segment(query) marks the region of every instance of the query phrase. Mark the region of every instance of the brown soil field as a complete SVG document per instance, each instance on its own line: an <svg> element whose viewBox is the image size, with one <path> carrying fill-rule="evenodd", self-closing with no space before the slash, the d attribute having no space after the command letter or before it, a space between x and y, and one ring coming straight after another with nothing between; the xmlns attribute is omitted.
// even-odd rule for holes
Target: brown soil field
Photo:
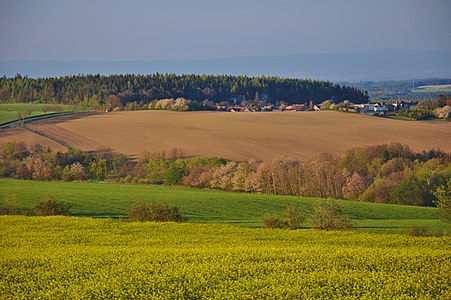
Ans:
<svg viewBox="0 0 451 300"><path fill-rule="evenodd" d="M49 147L55 150L64 152L68 150L67 148L52 140L42 136L34 133L23 128L17 127L19 128L13 128L5 130L0 130L0 145L6 142L23 142L29 145L39 144L45 147Z"/></svg>
<svg viewBox="0 0 451 300"><path fill-rule="evenodd" d="M350 148L356 146L397 142L409 145L413 149L417 151L439 148L451 153L451 123L439 121L407 121L388 119L355 114L326 111L316 112L283 112L249 113L141 111L108 113L72 119L68 117L32 122L28 126L65 142L75 148L86 150L94 150L101 147L109 147L115 151L137 157L144 153L179 148L189 155L218 156L236 160L249 158L262 159L285 156L306 160L321 152L330 152L338 155ZM29 143L39 142L28 139L23 140Z"/></svg>

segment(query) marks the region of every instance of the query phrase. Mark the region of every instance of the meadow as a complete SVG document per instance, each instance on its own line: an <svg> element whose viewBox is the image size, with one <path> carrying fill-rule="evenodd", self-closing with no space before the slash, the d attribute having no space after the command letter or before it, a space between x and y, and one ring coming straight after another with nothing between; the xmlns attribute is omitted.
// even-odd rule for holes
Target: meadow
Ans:
<svg viewBox="0 0 451 300"><path fill-rule="evenodd" d="M43 299L227 299L369 299L449 299L451 295L451 241L450 237L414 237L403 235L380 235L346 232L328 232L312 230L293 230L250 228L216 224L140 223L123 222L118 220L68 217L39 217L1 216L0 221L2 243L0 247L0 294L6 299L38 298Z"/></svg>
<svg viewBox="0 0 451 300"><path fill-rule="evenodd" d="M39 121L28 124L31 128L45 133L70 145L74 148L84 150L95 150L101 147L109 147L114 151L131 156L139 156L146 152L154 152L176 148L184 150L187 155L194 156L222 157L238 161L251 158L266 160L276 157L290 157L302 160L308 160L320 152L329 152L339 156L351 147L396 142L407 144L415 151L429 150L433 148L439 148L443 151L451 152L451 123L429 121L421 122L413 122L372 117L364 115L329 111L311 112L285 112L247 113L142 111L130 111L98 114L80 118L65 117ZM11 140L14 135L0 137L0 143Z"/></svg>
<svg viewBox="0 0 451 300"><path fill-rule="evenodd" d="M289 206L295 206L307 214L313 210L313 206L317 198L283 196L229 192L180 187L176 186L140 185L99 183L53 182L27 181L22 180L0 179L0 197L5 197L6 193L12 191L18 196L18 207L32 209L37 203L49 196L72 204L71 213L76 216L105 218L126 219L128 209L135 204L143 202L161 202L178 207L190 223L218 223L231 224L248 227L258 227L262 226L261 220L263 216L270 213L282 216L284 210ZM440 220L436 208L351 201L336 200L344 207L357 232L392 233L408 233L414 226L427 228L430 234L451 234L451 225ZM308 221L304 226L309 227Z"/></svg>
<svg viewBox="0 0 451 300"><path fill-rule="evenodd" d="M46 114L55 113L55 110L44 111L43 104L39 104L33 103L32 104L26 103L15 103L11 104L0 104L0 124L5 123L12 121L19 120L20 118L18 114L20 112L28 111L31 113L27 117L37 116ZM61 111L69 111L70 106L66 105L57 105Z"/></svg>

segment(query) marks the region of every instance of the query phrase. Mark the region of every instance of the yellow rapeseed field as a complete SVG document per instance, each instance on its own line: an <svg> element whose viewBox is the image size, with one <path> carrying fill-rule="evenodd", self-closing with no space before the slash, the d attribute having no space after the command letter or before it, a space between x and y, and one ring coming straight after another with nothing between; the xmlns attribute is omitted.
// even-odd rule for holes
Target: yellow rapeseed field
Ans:
<svg viewBox="0 0 451 300"><path fill-rule="evenodd" d="M399 235L376 235L346 232L324 232L313 230L283 230L255 228L242 228L224 225L213 225L162 223L131 223L117 220L68 217L33 217L5 216L0 218L1 235L0 258L0 297L4 299L79 299L83 298L98 299L265 299L332 299L341 298L360 299L371 298L388 299L392 298L413 299L451 299L451 237L414 237Z"/></svg>

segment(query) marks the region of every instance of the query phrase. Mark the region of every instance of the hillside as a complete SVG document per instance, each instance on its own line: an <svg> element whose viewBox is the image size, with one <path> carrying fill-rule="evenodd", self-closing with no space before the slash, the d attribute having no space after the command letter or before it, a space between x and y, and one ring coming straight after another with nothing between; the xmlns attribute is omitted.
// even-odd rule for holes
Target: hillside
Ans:
<svg viewBox="0 0 451 300"><path fill-rule="evenodd" d="M341 101L346 99L356 103L366 102L367 98L363 92L348 86L340 86L328 81L260 76L255 77L222 75L199 75L191 74L187 75L165 74L156 73L147 75L136 75L132 74L104 76L96 75L82 75L53 78L41 78L33 79L19 74L12 78L0 77L0 103L25 103L29 102L56 103L84 106L102 110L119 106L126 106L132 102L140 105L145 105L152 101L167 98L185 98L196 101L197 107L191 110L205 110L210 108L202 107L204 100L213 101L213 105L225 101L238 104L243 101L265 101L274 104L280 101L288 103L302 103L312 101L316 104L328 99L334 99Z"/></svg>
<svg viewBox="0 0 451 300"><path fill-rule="evenodd" d="M367 91L371 101L384 100L396 100L400 99L409 100L414 100L431 99L436 98L443 94L451 94L451 90L449 87L449 83L451 83L451 78L438 78L432 79L418 79L395 81L365 81L343 82L339 83L343 85L349 85L359 89ZM424 88L425 85L428 88Z"/></svg>
<svg viewBox="0 0 451 300"><path fill-rule="evenodd" d="M109 147L118 152L138 157L145 152L153 152L178 148L183 150L189 155L217 156L237 160L252 158L263 160L271 158L285 156L307 161L320 152L331 152L337 156L353 146L371 145L394 142L400 142L408 145L415 151L429 150L433 148L439 148L444 151L451 152L451 123L432 121L419 122L394 120L363 115L326 111L316 112L227 113L213 112L186 112L182 113L161 111L137 111L101 114L80 118L72 118L68 117L30 123L30 128L43 132L76 148L84 150L95 150L100 147ZM1 131L0 136L0 143L13 140L20 141L20 132ZM31 144L39 141L28 135L25 141Z"/></svg>
<svg viewBox="0 0 451 300"><path fill-rule="evenodd" d="M169 186L81 183L46 182L0 179L0 199L4 196L6 191L15 191L19 199L19 207L31 209L38 202L50 196L73 204L72 213L78 216L126 218L128 208L134 204L146 201L162 202L177 206L187 218L189 222L200 223L220 223L235 224L245 226L261 226L261 219L263 215L270 213L281 214L289 205L293 205L307 213L311 211L317 198L296 197L228 192ZM433 232L444 233L451 232L450 225L440 221L435 208L373 203L341 200L340 202L345 208L357 231L370 232L405 233L414 226L425 226Z"/></svg>

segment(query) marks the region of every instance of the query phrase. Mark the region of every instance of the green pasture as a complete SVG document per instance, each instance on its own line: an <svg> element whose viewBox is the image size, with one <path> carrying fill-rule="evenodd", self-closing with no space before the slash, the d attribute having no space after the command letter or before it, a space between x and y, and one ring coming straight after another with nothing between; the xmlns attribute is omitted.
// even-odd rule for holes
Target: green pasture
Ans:
<svg viewBox="0 0 451 300"><path fill-rule="evenodd" d="M43 104L16 103L14 104L0 104L0 124L12 121L19 120L20 118L17 112L24 111L31 111L29 117L43 115L53 113L57 111L53 111L43 112ZM67 105L58 105L61 109L62 112L67 112L72 110L71 106Z"/></svg>
<svg viewBox="0 0 451 300"><path fill-rule="evenodd" d="M97 183L47 182L0 179L0 200L10 191L17 195L19 207L31 209L38 202L49 196L72 204L71 213L76 216L93 217L108 217L120 219L127 219L127 209L133 205L144 201L155 202L161 202L177 206L190 223L224 223L250 227L261 226L261 217L270 213L282 216L284 210L291 205L295 206L307 213L312 211L316 198L238 193L170 186ZM354 201L336 200L344 206L357 231L389 233L405 233L414 226L427 227L432 233L451 234L451 225L440 220L435 208L372 203Z"/></svg>

